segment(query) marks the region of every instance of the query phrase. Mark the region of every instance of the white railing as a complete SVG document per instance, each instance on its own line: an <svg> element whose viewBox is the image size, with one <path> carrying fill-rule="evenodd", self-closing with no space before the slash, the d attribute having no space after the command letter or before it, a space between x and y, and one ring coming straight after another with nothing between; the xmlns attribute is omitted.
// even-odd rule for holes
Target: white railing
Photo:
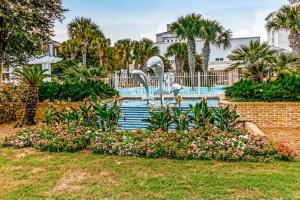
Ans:
<svg viewBox="0 0 300 200"><path fill-rule="evenodd" d="M193 78L189 73L166 74L164 78L164 86L166 90L171 90L171 85L175 83L179 84L185 88L186 93L191 94L199 94L199 93L203 94L207 91L211 91L211 88L215 88L214 92L218 91L217 94L224 94L224 90L219 89L222 88L227 87L239 81L242 75L237 71L223 71L221 72L206 72L208 73L197 72ZM126 74L118 75L120 74L115 74L113 78L110 82L112 86L116 89L120 91L121 95L123 94L126 96L141 95L141 89L143 91L143 87L138 81L130 79L132 78ZM149 75L149 85L151 93L158 89L158 78L152 75ZM142 93L145 94L145 90Z"/></svg>

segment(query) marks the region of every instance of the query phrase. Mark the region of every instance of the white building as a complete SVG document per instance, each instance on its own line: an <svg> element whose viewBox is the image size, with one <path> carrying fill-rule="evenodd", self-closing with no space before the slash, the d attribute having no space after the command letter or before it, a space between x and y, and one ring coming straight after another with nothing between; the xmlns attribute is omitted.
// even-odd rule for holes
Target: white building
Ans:
<svg viewBox="0 0 300 200"><path fill-rule="evenodd" d="M1 76L3 84L4 83L13 83L18 82L15 76L14 77L14 72L15 68L19 68L15 66L14 67L10 67L4 66L3 71L2 78ZM57 55L58 49L60 45L61 44L55 41L51 41L49 44L49 46L48 51L41 57L48 57L46 56L53 57L57 57Z"/></svg>
<svg viewBox="0 0 300 200"><path fill-rule="evenodd" d="M289 32L284 30L279 30L281 31L268 31L267 37L267 41L269 45L274 47L280 49L287 51L291 51L291 48L290 48L288 36L289 36ZM277 12L276 11L271 13L265 19L267 22L273 19ZM295 6L300 6L300 2L299 0L290 1L293 3L290 5Z"/></svg>
<svg viewBox="0 0 300 200"><path fill-rule="evenodd" d="M291 49L289 45L289 40L288 38L289 32L284 30L279 30L281 31L268 31L267 36L267 43L271 46L280 49L284 50L291 51ZM265 20L268 22L269 21L273 19L276 14L276 12L273 12L269 14Z"/></svg>
<svg viewBox="0 0 300 200"><path fill-rule="evenodd" d="M246 37L242 38L232 38L231 41L231 47L228 49L224 50L223 48L219 48L215 46L211 46L211 51L209 65L209 70L212 71L223 71L229 68L231 64L231 63L228 58L228 57L232 52L234 50L238 48L242 45L246 45L250 43L250 41L255 41L260 40L260 37ZM172 33L170 29L170 25L167 25L167 31L156 35L156 45L159 47L161 55L165 55L167 53L167 49L172 43L179 42L183 42L184 40L178 37L173 33ZM198 39L196 41L196 47L197 53L199 53L200 54L203 47L204 43L202 40ZM175 63L174 58L169 58L169 59L173 65Z"/></svg>

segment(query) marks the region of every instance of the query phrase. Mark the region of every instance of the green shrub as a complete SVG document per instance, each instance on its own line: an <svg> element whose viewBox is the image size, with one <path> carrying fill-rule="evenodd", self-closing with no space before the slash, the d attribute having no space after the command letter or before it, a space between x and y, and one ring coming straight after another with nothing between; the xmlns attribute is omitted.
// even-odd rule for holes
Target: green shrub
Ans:
<svg viewBox="0 0 300 200"><path fill-rule="evenodd" d="M56 152L74 152L85 149L89 143L91 136L88 134L92 131L86 131L85 128L79 127L73 128L75 127L69 128L65 126L58 126L54 128L44 127L32 130L25 130L19 133L14 136L5 139L4 146L7 147L23 148L28 147L34 147L43 151Z"/></svg>
<svg viewBox="0 0 300 200"><path fill-rule="evenodd" d="M49 83L44 83L40 86L39 95L39 100L42 101L48 100L52 101L57 100L70 100L76 102L81 101L88 97L92 96L93 97L99 97L103 99L110 98L118 94L118 92L110 86L101 82L95 81L80 81L76 82L72 82L74 83L67 82L63 84L60 84L55 82Z"/></svg>
<svg viewBox="0 0 300 200"><path fill-rule="evenodd" d="M261 83L247 80L240 81L232 86L227 88L225 93L227 97L231 98L232 101L243 102L300 102L300 77L293 76L289 76L273 81L269 81L265 83Z"/></svg>
<svg viewBox="0 0 300 200"><path fill-rule="evenodd" d="M207 127L214 127L223 131L228 130L232 131L232 130L240 128L243 122L239 120L239 116L235 110L231 110L228 106L224 107L212 108L209 107L206 99L202 99L201 101L194 106L190 104L190 110L185 111L180 108L168 106L155 108L151 107L150 112L150 117L142 121L149 123L147 129L153 131L161 130L167 132L174 126L176 131L188 131L194 129L204 129Z"/></svg>
<svg viewBox="0 0 300 200"><path fill-rule="evenodd" d="M232 131L223 131L216 129L207 127L204 129L199 129L191 131L175 132L165 132L161 131L138 133L127 132L111 133L103 133L99 131L91 141L90 149L97 153L113 155L126 156L132 155L137 157L160 158L187 159L213 160L226 161L253 161L257 162L273 160L292 160L294 157L294 151L285 146L281 145L273 145L267 138L259 136L254 136L250 134L245 130L241 129L237 129Z"/></svg>

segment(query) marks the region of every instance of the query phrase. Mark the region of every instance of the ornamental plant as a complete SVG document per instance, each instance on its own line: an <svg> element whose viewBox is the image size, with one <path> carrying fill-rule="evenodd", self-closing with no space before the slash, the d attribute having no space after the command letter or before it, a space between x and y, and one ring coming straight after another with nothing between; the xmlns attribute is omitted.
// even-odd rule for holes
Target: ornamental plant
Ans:
<svg viewBox="0 0 300 200"><path fill-rule="evenodd" d="M237 83L230 87L226 88L226 97L230 98L232 101L241 102L300 102L300 77L295 75L291 75L293 76L288 76L278 79L274 81L269 81L265 83L261 83L247 80L243 80Z"/></svg>
<svg viewBox="0 0 300 200"><path fill-rule="evenodd" d="M240 161L263 162L277 160L292 160L295 156L294 152L289 148L280 144L275 145L265 137L252 135L247 131L242 129L228 130L222 131L215 127L210 126L205 128L188 131L170 132L165 132L161 130L154 131L122 132L102 132L101 130L81 127L68 127L64 125L62 126L37 128L32 130L26 130L19 133L14 136L5 139L4 146L20 148L29 147L34 147L43 151L58 152L75 152L87 148L91 149L95 153L111 155L143 157L152 158L161 158L199 160L209 160L228 161L233 162Z"/></svg>
<svg viewBox="0 0 300 200"><path fill-rule="evenodd" d="M149 123L149 126L146 128L152 131L160 130L164 131L168 131L172 123L172 119L171 108L168 106L164 106L166 107L158 107L157 109L151 108L150 109L150 116L148 119L142 120Z"/></svg>
<svg viewBox="0 0 300 200"><path fill-rule="evenodd" d="M60 111L57 107L52 104L50 108L43 111L44 117L44 122L46 122L47 126L65 125L69 128L78 126L87 127L100 128L104 132L110 132L116 130L119 126L118 120L122 117L120 107L118 101L111 104L102 104L100 99L92 98L86 101L84 105L82 105L78 108L67 107L66 103Z"/></svg>
<svg viewBox="0 0 300 200"><path fill-rule="evenodd" d="M5 139L4 146L7 147L23 148L26 147L34 147L43 151L56 152L74 152L85 149L90 141L91 136L89 135L91 131L86 131L86 129L81 127L72 127L70 128L66 126L58 126L54 128L44 127L40 128L31 130L26 130L22 131L14 136Z"/></svg>

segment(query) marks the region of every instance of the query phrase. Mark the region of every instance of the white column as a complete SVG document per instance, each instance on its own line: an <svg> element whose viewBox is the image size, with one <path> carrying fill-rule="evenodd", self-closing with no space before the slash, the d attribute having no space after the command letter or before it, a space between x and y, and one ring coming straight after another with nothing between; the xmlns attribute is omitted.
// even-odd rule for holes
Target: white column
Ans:
<svg viewBox="0 0 300 200"><path fill-rule="evenodd" d="M44 63L43 65L42 63L42 68L43 70L47 70L46 73L46 74L50 75L50 77L45 78L43 81L46 82L51 82L52 80L51 79L51 64L49 63Z"/></svg>
<svg viewBox="0 0 300 200"><path fill-rule="evenodd" d="M115 89L118 90L119 88L119 77L117 72L115 72L115 77L114 75L115 79L114 81L115 83Z"/></svg>
<svg viewBox="0 0 300 200"><path fill-rule="evenodd" d="M228 71L228 86L231 86L233 83L233 72L232 71Z"/></svg>

